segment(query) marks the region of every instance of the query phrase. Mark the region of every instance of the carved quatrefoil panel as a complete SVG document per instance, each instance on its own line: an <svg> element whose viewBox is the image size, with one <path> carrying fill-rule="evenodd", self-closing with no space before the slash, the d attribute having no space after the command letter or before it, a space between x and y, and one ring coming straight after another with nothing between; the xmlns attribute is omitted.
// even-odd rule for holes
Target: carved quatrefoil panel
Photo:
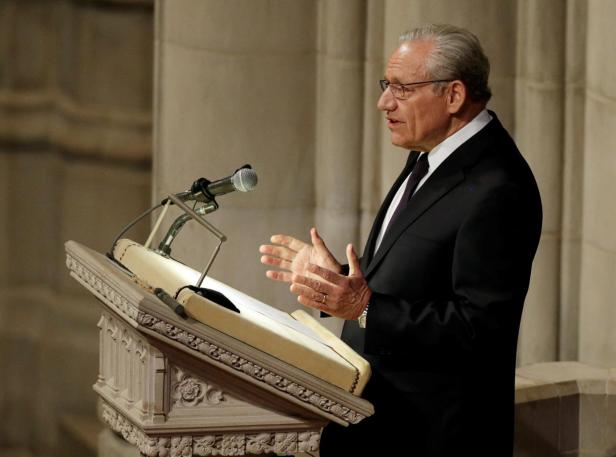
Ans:
<svg viewBox="0 0 616 457"><path fill-rule="evenodd" d="M176 366L172 366L172 375L171 390L173 407L193 407L199 405L207 406L216 405L229 402L230 399L219 387L209 384L191 373Z"/></svg>

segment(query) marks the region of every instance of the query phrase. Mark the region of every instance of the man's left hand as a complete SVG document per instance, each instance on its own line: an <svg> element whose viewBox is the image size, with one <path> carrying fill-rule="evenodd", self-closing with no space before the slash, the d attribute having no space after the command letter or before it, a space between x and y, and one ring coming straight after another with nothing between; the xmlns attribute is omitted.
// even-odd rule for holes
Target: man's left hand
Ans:
<svg viewBox="0 0 616 457"><path fill-rule="evenodd" d="M349 264L349 275L345 276L313 264L308 265L308 270L323 279L315 279L293 273L290 291L298 296L298 301L303 305L315 308L337 317L348 320L354 320L359 317L368 304L371 296L371 291L360 269L358 258L352 245L348 244L346 253Z"/></svg>

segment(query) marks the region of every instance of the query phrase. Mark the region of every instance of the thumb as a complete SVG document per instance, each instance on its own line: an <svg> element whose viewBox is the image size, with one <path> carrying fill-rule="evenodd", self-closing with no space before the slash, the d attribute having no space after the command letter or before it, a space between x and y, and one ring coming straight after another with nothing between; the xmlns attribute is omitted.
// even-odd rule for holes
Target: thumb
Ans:
<svg viewBox="0 0 616 457"><path fill-rule="evenodd" d="M322 249L326 249L324 242L318 233L316 228L314 227L310 229L311 241L314 247Z"/></svg>
<svg viewBox="0 0 616 457"><path fill-rule="evenodd" d="M362 276L361 272L358 258L356 253L352 244L347 245L346 253L349 266L349 276Z"/></svg>

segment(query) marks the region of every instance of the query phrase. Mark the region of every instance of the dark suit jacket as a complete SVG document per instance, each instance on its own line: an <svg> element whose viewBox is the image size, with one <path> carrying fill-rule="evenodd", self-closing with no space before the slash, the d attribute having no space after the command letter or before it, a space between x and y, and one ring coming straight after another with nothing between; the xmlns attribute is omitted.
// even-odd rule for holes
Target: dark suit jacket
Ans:
<svg viewBox="0 0 616 457"><path fill-rule="evenodd" d="M346 321L341 338L371 362L373 375L362 395L375 405L375 415L347 428L331 424L324 429L321 444L321 457L373 451L380 455L450 456L463 455L503 457L512 455L513 439L514 384L517 339L524 298L528 289L531 265L539 240L542 216L540 197L532 172L494 113L493 120L448 157L413 196L407 207L389 227L377 252L373 255L375 241L391 199L417 159L418 153L411 151L407 165L394 184L378 213L361 260L362 270L372 291L366 329L360 329L355 321Z"/></svg>

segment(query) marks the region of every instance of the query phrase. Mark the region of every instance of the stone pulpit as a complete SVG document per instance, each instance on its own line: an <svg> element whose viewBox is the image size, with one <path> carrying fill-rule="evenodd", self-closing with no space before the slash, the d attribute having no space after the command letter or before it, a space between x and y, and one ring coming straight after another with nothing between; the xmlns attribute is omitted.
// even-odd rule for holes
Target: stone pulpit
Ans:
<svg viewBox="0 0 616 457"><path fill-rule="evenodd" d="M187 266L124 238L116 244L112 253L104 255L73 241L66 242L67 265L71 275L101 302L101 315L98 325L100 337L100 369L94 388L99 397L100 415L104 423L147 456L291 455L318 452L321 431L330 420L350 427L374 413L372 404L359 397L370 376L369 364L301 309L289 315L207 276L200 289L195 287L199 273Z"/></svg>

